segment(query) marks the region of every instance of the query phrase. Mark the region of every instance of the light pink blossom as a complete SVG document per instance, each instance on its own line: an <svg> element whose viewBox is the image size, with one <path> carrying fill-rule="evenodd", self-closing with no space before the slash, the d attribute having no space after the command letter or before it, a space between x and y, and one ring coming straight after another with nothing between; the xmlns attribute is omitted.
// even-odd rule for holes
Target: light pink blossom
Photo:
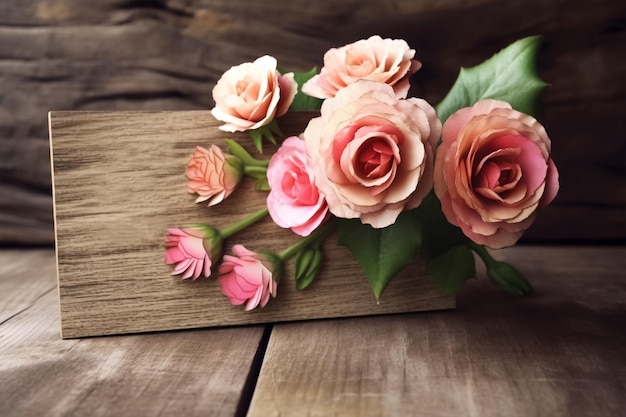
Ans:
<svg viewBox="0 0 626 417"><path fill-rule="evenodd" d="M551 142L543 126L534 118L511 108L510 104L497 100L481 100L471 107L464 108L451 115L443 126L442 142L437 152L434 183L435 191L442 204L443 211L449 222L460 227L466 236L475 242L493 248L511 247L534 221L537 208L547 205L554 199L559 188L558 173L551 156Z"/></svg>
<svg viewBox="0 0 626 417"><path fill-rule="evenodd" d="M182 278L185 279L191 278L195 280L201 275L208 277L211 275L211 269L213 262L220 259L222 248L222 238L214 229L207 227L191 227L189 228L168 228L165 245L165 263L175 265L172 275L183 274Z"/></svg>
<svg viewBox="0 0 626 417"><path fill-rule="evenodd" d="M285 228L291 228L293 232L301 236L307 236L323 222L327 215L328 207L324 198L315 185L312 165L310 159L306 153L304 141L297 137L293 136L286 139L271 159L267 171L267 177L271 190L267 199L267 205L271 217L278 226Z"/></svg>
<svg viewBox="0 0 626 417"><path fill-rule="evenodd" d="M359 80L367 80L385 83L393 87L397 98L406 98L410 86L409 81L410 76L419 70L421 63L413 59L416 50L410 49L406 41L399 39L383 39L378 35L337 48L333 48L327 51L324 56L324 65L319 74L313 77L302 86L302 91L311 96L323 99L334 97L338 91Z"/></svg>
<svg viewBox="0 0 626 417"><path fill-rule="evenodd" d="M272 275L277 267L277 262L271 259L266 255L247 250L243 245L234 245L232 249L236 256L225 255L222 263L219 267L220 276L218 280L223 294L227 297L232 305L240 305L245 303L245 310L250 311L258 306L263 307L267 304L270 298L276 296L277 288L277 278Z"/></svg>
<svg viewBox="0 0 626 417"><path fill-rule="evenodd" d="M199 194L195 202L198 203L209 200L209 206L215 205L221 202L231 194L236 189L243 175L243 166L241 160L234 156L223 152L215 144L208 150L198 145L188 163L185 174L188 179L187 186L188 192Z"/></svg>
<svg viewBox="0 0 626 417"><path fill-rule="evenodd" d="M392 87L386 84L372 81L358 81L339 91L334 98L325 100L321 109L321 116L310 121L304 132L306 149L313 162L316 185L325 196L331 212L340 218L359 218L362 222L381 229L393 223L402 210L416 208L431 189L434 160L434 147L442 127L433 107L421 99L400 100L396 98Z"/></svg>
<svg viewBox="0 0 626 417"><path fill-rule="evenodd" d="M226 71L218 81L212 92L216 106L210 111L216 119L226 123L218 128L228 132L252 130L269 124L275 117L279 117L286 113L297 92L297 84L292 73L282 75L278 72L276 59L270 56L263 56L251 63L244 63L233 67Z"/></svg>

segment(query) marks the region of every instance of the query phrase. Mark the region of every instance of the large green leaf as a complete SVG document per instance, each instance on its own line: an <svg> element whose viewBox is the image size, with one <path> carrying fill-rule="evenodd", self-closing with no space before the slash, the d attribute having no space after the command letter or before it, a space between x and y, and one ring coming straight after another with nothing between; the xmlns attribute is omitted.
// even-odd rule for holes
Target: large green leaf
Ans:
<svg viewBox="0 0 626 417"><path fill-rule="evenodd" d="M536 67L537 52L541 43L541 37L534 36L518 40L479 65L469 68L461 68L459 75L455 83L447 95L437 107L438 116L443 122L453 113L461 108L471 106L479 100L489 98L497 99L509 102L513 108L525 113L532 115L536 114L538 98L542 90L547 84L538 77Z"/></svg>
<svg viewBox="0 0 626 417"><path fill-rule="evenodd" d="M455 293L463 284L466 280L475 276L475 263L472 251L468 246L463 245L459 245L451 248L443 254L429 260L428 265L428 270L434 281L439 291L443 295L450 295Z"/></svg>
<svg viewBox="0 0 626 417"><path fill-rule="evenodd" d="M415 212L422 223L422 237L421 254L427 264L429 272L441 294L448 295L455 293L467 279L475 276L475 264L470 245L470 241L459 228L449 223L442 212L441 204L432 190Z"/></svg>
<svg viewBox="0 0 626 417"><path fill-rule="evenodd" d="M421 255L428 261L433 258L438 257L454 247L460 245L467 245L470 241L463 233L460 228L449 223L443 213L440 202L432 190L415 211L421 223L422 233Z"/></svg>
<svg viewBox="0 0 626 417"><path fill-rule="evenodd" d="M360 264L372 288L377 299L379 299L388 283L403 268L414 260L415 254L421 242L421 232L420 221L413 210L401 213L395 223L385 228L379 229L363 224L358 220L343 220L339 222L338 235L338 243L348 248Z"/></svg>

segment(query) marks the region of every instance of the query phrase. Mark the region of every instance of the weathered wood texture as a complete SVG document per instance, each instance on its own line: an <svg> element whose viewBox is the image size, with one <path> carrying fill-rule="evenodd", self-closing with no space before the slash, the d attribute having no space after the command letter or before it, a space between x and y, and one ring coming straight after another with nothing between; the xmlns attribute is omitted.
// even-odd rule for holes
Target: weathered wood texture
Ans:
<svg viewBox="0 0 626 417"><path fill-rule="evenodd" d="M207 208L205 204L194 204L194 197L186 192L184 172L187 160L196 146L222 145L223 134L208 111L172 112L63 112L51 114L51 131L61 318L63 337L72 337L237 324L352 316L450 308L454 306L454 298L439 296L422 262L417 261L397 275L377 302L362 270L346 248L337 246L335 238L325 241L323 268L313 284L304 291L295 291L293 261L286 262L277 298L260 311L244 312L242 306L230 306L214 279L191 281L169 276L172 268L164 264L164 240L167 227L183 227L199 223L208 223L220 230L266 206L267 193L253 191L253 181L244 181L241 188L218 206ZM251 250L277 253L294 243L297 237L290 230L280 229L268 218L229 239L228 244L241 243ZM300 132L312 115L306 114L288 114L280 119L283 133Z"/></svg>
<svg viewBox="0 0 626 417"><path fill-rule="evenodd" d="M497 256L516 264L536 287L536 295L526 298L515 298L500 292L485 282L485 277L466 286L459 297L458 310L449 312L275 325L247 417L334 416L443 416L572 417L581 416L608 417L621 415L626 407L626 335L625 331L626 253L625 248L553 248L540 247L516 247Z"/></svg>
<svg viewBox="0 0 626 417"><path fill-rule="evenodd" d="M58 305L55 288L55 264L53 250L0 251L0 381L0 413L3 417L74 416L235 416L240 400L264 330L261 326L207 331L194 331L62 341L59 336Z"/></svg>
<svg viewBox="0 0 626 417"><path fill-rule="evenodd" d="M544 113L542 118L554 142L554 157L560 169L562 190L555 204L544 211L526 237L531 240L613 240L626 238L626 146L623 110L626 105L626 62L623 58L626 41L626 2L610 0L532 0L516 1L478 0L436 0L410 1L396 0L293 1L201 0L105 0L94 2L78 0L2 0L0 8L0 243L49 243L53 242L49 171L45 116L48 110L135 110L208 109L212 107L211 89L219 75L228 67L267 53L277 56L283 67L301 70L320 64L324 50L374 34L404 38L417 50L424 67L414 78L414 92L436 104L451 85L460 67L475 65L515 39L526 35L543 34L546 39L540 57L540 75L552 85L543 97Z"/></svg>
<svg viewBox="0 0 626 417"><path fill-rule="evenodd" d="M244 416L249 405L248 417L295 416L402 416L611 417L621 415L626 405L626 365L625 350L626 248L531 247L519 246L497 254L520 267L537 288L534 297L516 299L493 288L483 276L469 283L460 294L458 310L379 317L314 321L274 326L251 404L245 381L263 332L260 326L65 340L58 337L58 309L54 278L54 255L52 251L0 251L0 413L4 417L73 416Z"/></svg>

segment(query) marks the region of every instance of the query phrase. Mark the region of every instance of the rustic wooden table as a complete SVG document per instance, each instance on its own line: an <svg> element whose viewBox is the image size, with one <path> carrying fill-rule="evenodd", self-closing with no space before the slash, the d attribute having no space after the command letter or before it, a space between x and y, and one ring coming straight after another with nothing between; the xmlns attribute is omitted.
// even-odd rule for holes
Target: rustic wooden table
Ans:
<svg viewBox="0 0 626 417"><path fill-rule="evenodd" d="M66 340L60 338L53 250L2 250L0 254L0 416L14 416L342 416L618 416L626 406L626 247L579 247L521 246L499 252L496 256L514 262L535 286L536 295L522 299L499 292L486 281L483 271L460 292L457 310L364 318L325 320L297 323Z"/></svg>

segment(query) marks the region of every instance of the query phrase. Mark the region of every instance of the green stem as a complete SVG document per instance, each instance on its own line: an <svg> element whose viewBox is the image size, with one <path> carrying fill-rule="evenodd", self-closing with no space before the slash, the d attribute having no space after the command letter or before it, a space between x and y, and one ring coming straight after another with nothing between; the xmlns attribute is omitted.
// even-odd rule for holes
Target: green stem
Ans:
<svg viewBox="0 0 626 417"><path fill-rule="evenodd" d="M269 165L269 159L261 160L254 158L253 159L252 156L250 161L248 161L247 165L255 167L260 167L267 168Z"/></svg>
<svg viewBox="0 0 626 417"><path fill-rule="evenodd" d="M229 237L251 225L268 215L269 211L268 212L267 206L240 221L221 230L219 232L224 239Z"/></svg>
<svg viewBox="0 0 626 417"><path fill-rule="evenodd" d="M246 165L248 164L244 165L244 170L243 170L245 174L254 178L261 178L266 176L267 171L267 167L258 166Z"/></svg>
<svg viewBox="0 0 626 417"><path fill-rule="evenodd" d="M483 261L487 268L489 268L496 264L497 262L491 255L484 246L477 244L473 242L470 242L469 245L478 255L482 260Z"/></svg>
<svg viewBox="0 0 626 417"><path fill-rule="evenodd" d="M225 139L230 153L235 156L239 158L243 163L245 167L267 167L269 164L269 159L260 160L253 157L240 145L235 141L231 139Z"/></svg>
<svg viewBox="0 0 626 417"><path fill-rule="evenodd" d="M277 254L277 256L282 262L294 256L303 249L309 246L317 246L334 230L336 225L333 218L308 236L298 241L289 247Z"/></svg>

